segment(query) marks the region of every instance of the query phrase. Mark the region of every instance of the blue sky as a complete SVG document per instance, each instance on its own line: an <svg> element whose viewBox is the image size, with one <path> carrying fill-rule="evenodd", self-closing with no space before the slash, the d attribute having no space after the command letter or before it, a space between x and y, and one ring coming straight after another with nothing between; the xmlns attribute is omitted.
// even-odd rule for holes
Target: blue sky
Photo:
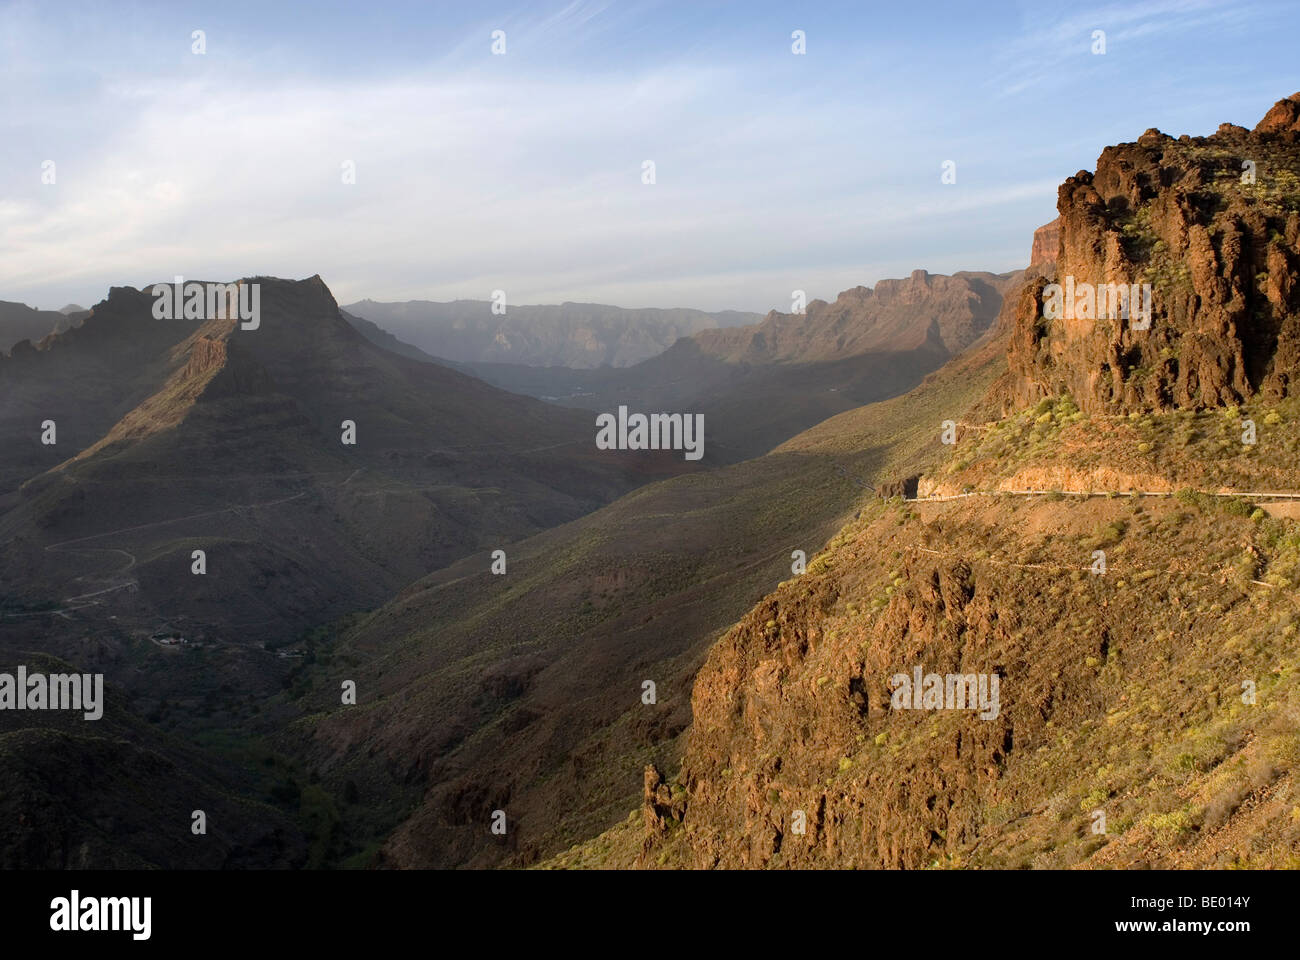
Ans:
<svg viewBox="0 0 1300 960"><path fill-rule="evenodd" d="M788 310L792 289L829 300L842 289L921 269L1009 271L1026 265L1033 229L1055 216L1056 185L1079 169L1091 169L1102 146L1135 139L1151 125L1173 134L1209 135L1224 120L1252 127L1274 101L1300 89L1300 12L1294 2L950 3L666 3L580 0L554 3L0 3L0 297L49 308L101 300L111 285L139 286L176 276L220 281L255 274L323 277L340 300L485 298L503 288L511 304L582 300L631 305ZM492 55L492 31L505 30L506 55ZM794 30L805 31L806 55L791 53ZM1105 54L1092 54L1093 30L1106 33ZM192 53L194 30L205 31L206 54ZM947 160L956 163L956 183L940 183ZM646 160L655 163L655 184L641 183ZM355 183L343 183L343 163L355 164ZM56 182L41 183L49 159Z"/></svg>

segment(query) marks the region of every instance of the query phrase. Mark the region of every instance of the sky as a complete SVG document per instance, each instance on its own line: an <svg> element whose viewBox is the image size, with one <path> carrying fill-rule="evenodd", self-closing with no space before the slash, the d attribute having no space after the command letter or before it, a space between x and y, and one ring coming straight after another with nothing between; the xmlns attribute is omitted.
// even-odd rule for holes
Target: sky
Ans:
<svg viewBox="0 0 1300 960"><path fill-rule="evenodd" d="M795 289L812 299L913 271L1014 270L1027 265L1034 228L1054 218L1057 186L1113 143L1133 141L1150 126L1172 134L1210 135L1224 121L1252 127L1275 101L1300 89L1298 3L1141 0L1114 3L624 2L597 0L515 3L87 3L0 3L0 298L46 308L99 302L112 286L142 286L176 277L222 281L257 275L323 278L343 305L361 299L488 299L502 289L509 303L600 302L628 306L788 311ZM504 32L504 54L493 53L494 31Z"/></svg>

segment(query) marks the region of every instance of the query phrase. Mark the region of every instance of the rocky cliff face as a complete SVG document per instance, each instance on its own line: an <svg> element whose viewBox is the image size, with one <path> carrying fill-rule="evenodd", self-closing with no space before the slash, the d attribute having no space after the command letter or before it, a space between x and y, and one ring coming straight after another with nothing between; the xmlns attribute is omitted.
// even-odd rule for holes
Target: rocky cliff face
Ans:
<svg viewBox="0 0 1300 960"><path fill-rule="evenodd" d="M681 780L689 798L680 814L690 838L694 867L826 866L920 868L950 844L956 849L976 838L982 805L995 802L996 784L1020 717L1006 714L986 723L944 724L938 741L901 756L885 745L897 716L891 717L888 676L924 661L928 670L1003 671L1015 624L998 616L989 586L964 563L924 557L914 570L909 561L901 575L917 586L899 594L875 623L865 627L856 611L857 587L846 592L839 577L820 577L766 599L716 645L697 680L692 701L694 721ZM920 716L902 718L910 727L921 726ZM645 803L648 838L652 806ZM841 620L847 599L852 612Z"/></svg>
<svg viewBox="0 0 1300 960"><path fill-rule="evenodd" d="M215 371L208 382L203 399L209 401L223 397L238 395L248 395L271 392L275 386L269 374L243 350L229 340L205 338L195 344L188 370L198 376L203 376L209 368Z"/></svg>
<svg viewBox="0 0 1300 960"><path fill-rule="evenodd" d="M927 347L943 353L956 354L977 340L992 324L1000 308L1003 294L1019 275L961 272L951 276L937 275L918 269L907 278L879 280L874 288L859 286L842 292L833 303L815 299L807 304L805 314L769 313L761 325L704 331L694 336L704 353L734 363L821 362L874 352L915 350Z"/></svg>
<svg viewBox="0 0 1300 960"><path fill-rule="evenodd" d="M1060 242L1055 274L1038 283L1018 313L1009 359L1010 374L1003 399L1010 408L1068 391L1086 413L1226 405L1257 395L1278 398L1293 392L1291 381L1300 357L1300 288L1293 282L1300 259L1300 102L1299 93L1275 105L1253 131L1225 123L1212 137L1170 137L1152 128L1135 142L1104 149L1094 174L1082 170L1059 188ZM1086 292L1108 284L1149 285L1152 308L1148 330L1138 317L1087 304ZM1054 316L1050 281L1064 287ZM1035 256L1045 255L1048 238L1035 236Z"/></svg>
<svg viewBox="0 0 1300 960"><path fill-rule="evenodd" d="M1038 228L1034 234L1031 252L1030 266L1035 267L1054 263L1057 259L1060 240L1060 217Z"/></svg>

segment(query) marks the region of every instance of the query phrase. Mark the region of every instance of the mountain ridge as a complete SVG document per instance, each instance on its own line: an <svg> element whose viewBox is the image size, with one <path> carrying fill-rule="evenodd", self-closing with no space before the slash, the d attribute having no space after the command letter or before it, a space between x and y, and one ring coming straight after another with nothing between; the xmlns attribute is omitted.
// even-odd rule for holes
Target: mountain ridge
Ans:
<svg viewBox="0 0 1300 960"><path fill-rule="evenodd" d="M498 314L492 301L459 300L447 302L424 301L386 302L363 300L342 307L345 311L375 323L398 339L445 360L462 363L512 362L530 366L553 365L585 369L628 366L660 353L680 337L715 326L727 326L757 320L759 315L735 311L706 312L687 308L626 308L600 304L569 302L556 305L508 305Z"/></svg>

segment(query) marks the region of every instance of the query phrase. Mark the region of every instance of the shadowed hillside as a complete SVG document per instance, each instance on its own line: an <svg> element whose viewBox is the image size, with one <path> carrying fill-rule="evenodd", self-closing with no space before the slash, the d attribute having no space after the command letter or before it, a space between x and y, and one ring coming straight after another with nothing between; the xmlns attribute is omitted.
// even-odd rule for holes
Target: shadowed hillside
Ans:
<svg viewBox="0 0 1300 960"><path fill-rule="evenodd" d="M55 600L117 586L132 588L121 598L136 619L184 614L197 630L239 627L248 639L272 637L380 600L413 578L463 554L578 517L658 471L685 469L681 455L649 452L643 457L596 450L588 416L504 393L445 367L401 358L371 345L344 321L319 277L299 283L261 279L263 316L259 328L243 330L235 320L207 320L170 348L156 328L177 328L148 314L151 296L118 290L86 325L31 356L11 359L0 375L31 395L26 433L39 436L38 404L59 405L49 394L67 353L74 374L82 340L134 343L153 335L153 356L136 365L134 354L95 353L104 367L117 358L126 375L70 384L70 397L52 416L62 429L56 449L71 458L27 481L0 522L6 540L7 592L28 602ZM189 555L198 546L212 554L212 575L191 576ZM108 426L96 399L109 406L115 394L136 404ZM342 443L345 421L355 424L356 444ZM78 452L91 430L101 434ZM275 596L262 590L273 579Z"/></svg>
<svg viewBox="0 0 1300 960"><path fill-rule="evenodd" d="M293 691L310 717L300 725L306 745L283 744L336 789L351 781L367 796L383 796L400 784L423 794L416 809L396 822L354 822L358 843L384 841L376 862L392 866L528 864L621 819L640 791L640 771L645 762L675 763L689 716L689 685L711 641L779 580L790 578L793 550L813 551L872 494L869 486L894 471L909 472L923 450L938 446L933 429L945 410L969 406L1003 369L1000 344L967 354L912 394L840 415L754 460L645 487L588 517L506 548L510 563L506 576L491 575L487 555L465 560L414 584L368 618L318 639L316 665L302 670ZM367 693L356 709L338 710L333 694L345 672ZM485 828L493 809L506 809L512 824L508 841L495 841ZM656 682L656 704L641 702L646 679Z"/></svg>
<svg viewBox="0 0 1300 960"><path fill-rule="evenodd" d="M38 310L19 303L0 301L0 355L10 352L20 341L38 342L50 334L62 329L70 320L63 312Z"/></svg>

